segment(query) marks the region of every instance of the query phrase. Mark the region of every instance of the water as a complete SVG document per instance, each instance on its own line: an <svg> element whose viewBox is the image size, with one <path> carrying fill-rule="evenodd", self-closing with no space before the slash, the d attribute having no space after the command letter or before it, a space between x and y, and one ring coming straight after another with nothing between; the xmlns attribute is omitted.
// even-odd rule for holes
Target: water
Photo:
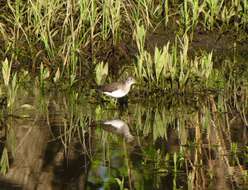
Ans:
<svg viewBox="0 0 248 190"><path fill-rule="evenodd" d="M137 85L132 89L126 104L119 104L110 100L104 101L93 89L82 89L80 85L69 90L57 90L60 88L50 88L42 92L37 82L24 84L20 84L13 104L8 110L7 116L4 103L2 103L0 135L1 171L6 173L1 175L0 182L1 189L133 189L226 189L247 189L247 168L248 156L247 107L248 103L246 70L240 69L235 69L234 76L226 79L222 89L203 91L193 91L182 93L169 90L159 94L142 94L142 90ZM114 127L112 123L119 124Z"/></svg>

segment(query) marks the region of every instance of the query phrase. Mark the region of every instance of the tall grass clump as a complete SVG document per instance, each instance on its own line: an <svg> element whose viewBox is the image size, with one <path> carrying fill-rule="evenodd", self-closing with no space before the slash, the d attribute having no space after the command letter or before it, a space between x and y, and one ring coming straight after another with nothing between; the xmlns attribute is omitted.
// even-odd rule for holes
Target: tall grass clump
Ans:
<svg viewBox="0 0 248 190"><path fill-rule="evenodd" d="M12 62L9 63L8 59L4 59L6 60L2 62L2 74L4 82L4 86L5 84L6 88L9 84L11 73Z"/></svg>
<svg viewBox="0 0 248 190"><path fill-rule="evenodd" d="M188 7L188 1L184 1L184 2L181 6L180 12L181 16L181 27L182 25L185 32L186 34L187 32L190 28L190 15Z"/></svg>
<svg viewBox="0 0 248 190"><path fill-rule="evenodd" d="M205 0L206 4L204 12L205 16L204 14L205 18L204 19L206 26L209 30L213 29L218 17L224 2L224 0L219 1L213 0Z"/></svg>
<svg viewBox="0 0 248 190"><path fill-rule="evenodd" d="M185 2L181 5L180 12L180 24L179 29L180 27L180 33L185 34L189 34L191 38L191 40L193 39L193 35L196 28L199 22L200 22L199 17L202 12L205 5L204 3L200 3L200 1L198 0L189 0L187 1L183 1Z"/></svg>
<svg viewBox="0 0 248 190"><path fill-rule="evenodd" d="M121 36L120 26L122 18L122 13L121 15L122 7L122 0L118 0L114 1L112 0L102 1L102 15L101 13L102 19L102 37L105 41L106 40L111 36L112 36L112 44L115 45L117 44Z"/></svg>
<svg viewBox="0 0 248 190"><path fill-rule="evenodd" d="M34 33L38 41L42 43L46 52L50 59L55 57L55 44L54 39L56 35L59 31L61 26L57 25L56 22L60 15L59 12L63 5L59 0L46 1L42 1L38 0L38 1L29 0L28 3L27 16L28 26L29 26L31 30L29 31Z"/></svg>
<svg viewBox="0 0 248 190"><path fill-rule="evenodd" d="M45 80L50 76L50 72L49 72L48 68L44 67L43 63L41 63L40 68L40 74L39 79L41 91L44 92L45 86Z"/></svg>
<svg viewBox="0 0 248 190"><path fill-rule="evenodd" d="M241 3L241 16L242 14L241 19L242 27L245 27L243 28L247 27L248 19L248 2L246 1L241 1L242 5Z"/></svg>
<svg viewBox="0 0 248 190"><path fill-rule="evenodd" d="M137 46L139 54L138 53L137 60L138 60L137 65L135 68L135 72L137 77L142 78L144 74L143 69L144 69L142 64L144 61L146 54L146 52L144 48L145 44L146 31L143 25L139 26L138 24L137 26L134 35L134 36Z"/></svg>
<svg viewBox="0 0 248 190"><path fill-rule="evenodd" d="M162 12L161 13L162 17L166 18L165 19L165 23L166 27L169 21L169 1L167 0L163 0L162 3Z"/></svg>
<svg viewBox="0 0 248 190"><path fill-rule="evenodd" d="M4 82L5 88L5 92L7 95L7 105L11 113L13 110L14 105L17 95L17 91L19 86L19 82L17 77L17 73L11 74L11 68L12 64L11 60L9 63L8 59L4 59L6 60L2 63L2 77Z"/></svg>
<svg viewBox="0 0 248 190"><path fill-rule="evenodd" d="M9 26L11 27L11 32L12 33L8 34L7 44L6 42L7 46L5 53L11 51L11 56L13 59L17 59L17 57L20 53L18 45L18 41L21 40L22 34L27 38L27 36L23 23L24 23L26 8L25 4L20 0L14 1L16 2L12 2L9 0L7 0L6 3L9 11L7 15L3 14L2 16L5 20L7 24L5 25L6 29L2 29L6 31Z"/></svg>
<svg viewBox="0 0 248 190"><path fill-rule="evenodd" d="M0 163L0 173L4 174L4 176L7 172L9 168L9 159L8 150L5 148L4 148L1 156Z"/></svg>
<svg viewBox="0 0 248 190"><path fill-rule="evenodd" d="M175 14L179 16L179 32L182 34L190 34L192 41L193 35L197 27L197 26L205 30L212 31L217 28L220 33L227 30L236 31L240 31L244 27L247 22L247 1L228 1L220 0L222 1L212 0L207 0L203 1L195 0L186 0L178 5L178 14L175 10Z"/></svg>
<svg viewBox="0 0 248 190"><path fill-rule="evenodd" d="M105 80L108 74L108 63L104 64L103 62L99 63L98 63L95 68L95 80L97 84L98 85L104 84L103 83Z"/></svg>
<svg viewBox="0 0 248 190"><path fill-rule="evenodd" d="M189 46L189 40L186 34L181 41L180 37L178 39L180 47L177 47L177 40L174 45L170 45L170 41L160 50L157 46L153 54L148 52L145 48L145 34L143 26L137 26L136 32L134 34L139 52L139 54L137 57L137 62L135 68L135 73L137 77L142 81L147 83L150 88L154 87L163 89L168 87L168 82L173 87L176 82L178 89L183 89L186 87L187 83L191 81L192 83L197 80L204 84L208 80L212 70L212 53L204 54L199 57L195 57L193 60L189 58L188 54Z"/></svg>

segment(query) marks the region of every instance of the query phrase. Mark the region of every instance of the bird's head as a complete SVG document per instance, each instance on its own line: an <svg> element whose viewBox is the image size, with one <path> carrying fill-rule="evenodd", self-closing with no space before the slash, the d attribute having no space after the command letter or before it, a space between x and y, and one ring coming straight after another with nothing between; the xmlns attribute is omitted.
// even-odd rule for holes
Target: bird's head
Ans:
<svg viewBox="0 0 248 190"><path fill-rule="evenodd" d="M131 85L136 83L136 80L132 77L128 77L125 83L131 86Z"/></svg>

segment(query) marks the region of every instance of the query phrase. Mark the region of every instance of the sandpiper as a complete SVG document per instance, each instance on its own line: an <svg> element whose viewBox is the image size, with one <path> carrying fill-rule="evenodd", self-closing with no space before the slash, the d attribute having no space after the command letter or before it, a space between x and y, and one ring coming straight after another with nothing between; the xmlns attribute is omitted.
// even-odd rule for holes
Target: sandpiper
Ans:
<svg viewBox="0 0 248 190"><path fill-rule="evenodd" d="M116 82L109 84L107 84L99 87L100 91L109 96L116 98L121 98L127 95L131 88L132 84L136 83L135 79L132 77L128 77L126 81L120 82Z"/></svg>

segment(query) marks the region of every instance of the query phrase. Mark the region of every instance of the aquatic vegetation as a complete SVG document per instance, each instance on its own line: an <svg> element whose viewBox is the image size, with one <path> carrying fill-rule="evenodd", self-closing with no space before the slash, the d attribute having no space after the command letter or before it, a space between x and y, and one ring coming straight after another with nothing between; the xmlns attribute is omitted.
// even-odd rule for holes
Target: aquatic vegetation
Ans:
<svg viewBox="0 0 248 190"><path fill-rule="evenodd" d="M103 11L102 15L103 19L103 27L104 29L102 30L104 35L103 36L104 39L106 40L110 33L112 37L112 43L115 47L119 41L120 40L122 31L120 29L121 20L123 19L122 16L122 10L123 2L120 0L113 1L111 0L106 0L108 1L103 1ZM108 35L108 33L107 31L110 31Z"/></svg>
<svg viewBox="0 0 248 190"><path fill-rule="evenodd" d="M25 189L44 189L73 187L99 189L161 189L167 182L170 189L210 189L221 181L222 189L247 187L247 160L248 150L247 146L248 106L248 76L246 49L242 44L247 37L248 9L247 1L188 0L183 1L173 0L152 1L148 0L127 1L121 0L79 0L67 1L57 0L45 1L39 0L13 1L8 0L0 2L0 60L1 64L0 103L0 172L5 175L3 179L14 184L19 184ZM105 84L107 75L110 82L129 75L134 72L138 85L131 91L128 102L125 106L117 106L108 101L99 101L95 89L95 84L100 85ZM234 38L226 45L228 39L220 40L227 33ZM213 40L206 43L207 49L201 49L204 40ZM44 175L48 177L36 178ZM108 125L99 127L104 123Z"/></svg>
<svg viewBox="0 0 248 190"><path fill-rule="evenodd" d="M0 172L5 175L7 172L9 168L9 161L8 152L6 148L4 148L4 149L1 156L0 165Z"/></svg>
<svg viewBox="0 0 248 190"><path fill-rule="evenodd" d="M60 68L58 68L53 79L53 80L55 83L58 82L61 76Z"/></svg>
<svg viewBox="0 0 248 190"><path fill-rule="evenodd" d="M165 19L165 25L166 27L169 21L169 1L163 0L162 3L162 10L161 14Z"/></svg>
<svg viewBox="0 0 248 190"><path fill-rule="evenodd" d="M172 89L173 83L177 83L179 89L184 89L189 81L193 82L197 79L203 83L203 82L207 83L208 79L211 80L210 76L212 71L213 64L212 59L212 53L206 53L201 56L195 57L194 60L190 60L188 55L189 45L189 40L186 34L182 41L179 39L181 47L178 51L177 45L173 45L170 48L170 42L160 50L159 48L155 47L154 57L151 56L153 55L144 49L144 38L145 34L140 26L137 26L137 32L135 33L137 45L139 50L139 54L137 58L137 61L135 69L136 75L141 81L148 83L149 89L154 85L159 88L168 88L168 82L169 80Z"/></svg>
<svg viewBox="0 0 248 190"><path fill-rule="evenodd" d="M187 35L187 33L189 30L191 26L190 14L189 12L188 5L188 1L184 1L183 5L181 5L180 14L181 12L181 26L184 26L182 27L183 31L181 32L185 32ZM197 9L197 4L195 4L191 7L195 7L193 8ZM195 22L194 15L192 21L193 22ZM197 13L193 12L193 15Z"/></svg>
<svg viewBox="0 0 248 190"><path fill-rule="evenodd" d="M105 63L105 65L102 61L101 63L98 63L95 67L95 74L96 72L95 76L96 74L95 80L98 86L99 85L100 85L104 83L106 78L108 74L108 63Z"/></svg>
<svg viewBox="0 0 248 190"><path fill-rule="evenodd" d="M118 183L119 187L120 190L126 190L128 189L124 187L124 179L123 177L121 181L119 178L115 178L116 182Z"/></svg>
<svg viewBox="0 0 248 190"><path fill-rule="evenodd" d="M8 107L10 112L12 113L16 97L17 97L17 92L19 85L18 76L17 78L17 73L11 74L11 68L12 64L8 62L8 61L6 58L5 60L2 64L2 77L4 82L5 88L1 89L1 96L4 95L6 95L7 99L7 107Z"/></svg>
<svg viewBox="0 0 248 190"><path fill-rule="evenodd" d="M11 75L11 69L12 65L11 62L9 63L8 59L5 59L4 63L3 61L2 64L2 74L5 86L7 87L9 84L10 79Z"/></svg>
<svg viewBox="0 0 248 190"><path fill-rule="evenodd" d="M11 86L8 89L8 107L11 114L13 111L13 109L15 105L15 101L17 97L17 94L19 86L19 82L17 78L17 74L15 73L11 82Z"/></svg>
<svg viewBox="0 0 248 190"><path fill-rule="evenodd" d="M188 34L191 42L196 31L200 28L204 30L210 30L219 29L220 34L230 29L235 32L241 32L245 28L248 21L248 8L246 1L232 1L228 2L222 1L210 0L198 1L200 0L176 1L163 1L159 2L155 1L140 0L135 2L129 1L116 0L100 1L92 0L69 2L63 2L59 0L54 0L47 2L30 0L26 2L20 0L14 2L8 1L1 3L1 17L0 24L1 32L4 42L2 46L2 51L1 58L5 58L6 55L12 57L11 62L16 61L23 64L28 60L33 70L43 62L52 67L60 68L61 76L64 76L66 68L69 67L69 76L73 73L77 76L87 72L87 68L92 69L91 64L99 61L98 56L107 51L116 52L121 42L126 39L130 40L137 25L143 25L143 29L146 33L150 33L157 28L164 22L167 27L172 23L176 23L175 28L180 30L177 34L184 35ZM78 65L74 69L72 65ZM138 47L139 53L142 50ZM13 32L8 32L8 28Z"/></svg>
<svg viewBox="0 0 248 190"><path fill-rule="evenodd" d="M209 30L213 29L215 22L216 24L218 14L219 14L224 2L224 0L219 1L211 0L206 0L205 2L207 8L208 6L208 10L206 11L204 11L204 17L205 15L204 19L206 26Z"/></svg>
<svg viewBox="0 0 248 190"><path fill-rule="evenodd" d="M40 68L40 76L39 77L40 87L42 90L43 91L44 91L45 85L45 80L50 76L50 72L49 72L48 68L44 67L43 64L44 63L41 63Z"/></svg>

